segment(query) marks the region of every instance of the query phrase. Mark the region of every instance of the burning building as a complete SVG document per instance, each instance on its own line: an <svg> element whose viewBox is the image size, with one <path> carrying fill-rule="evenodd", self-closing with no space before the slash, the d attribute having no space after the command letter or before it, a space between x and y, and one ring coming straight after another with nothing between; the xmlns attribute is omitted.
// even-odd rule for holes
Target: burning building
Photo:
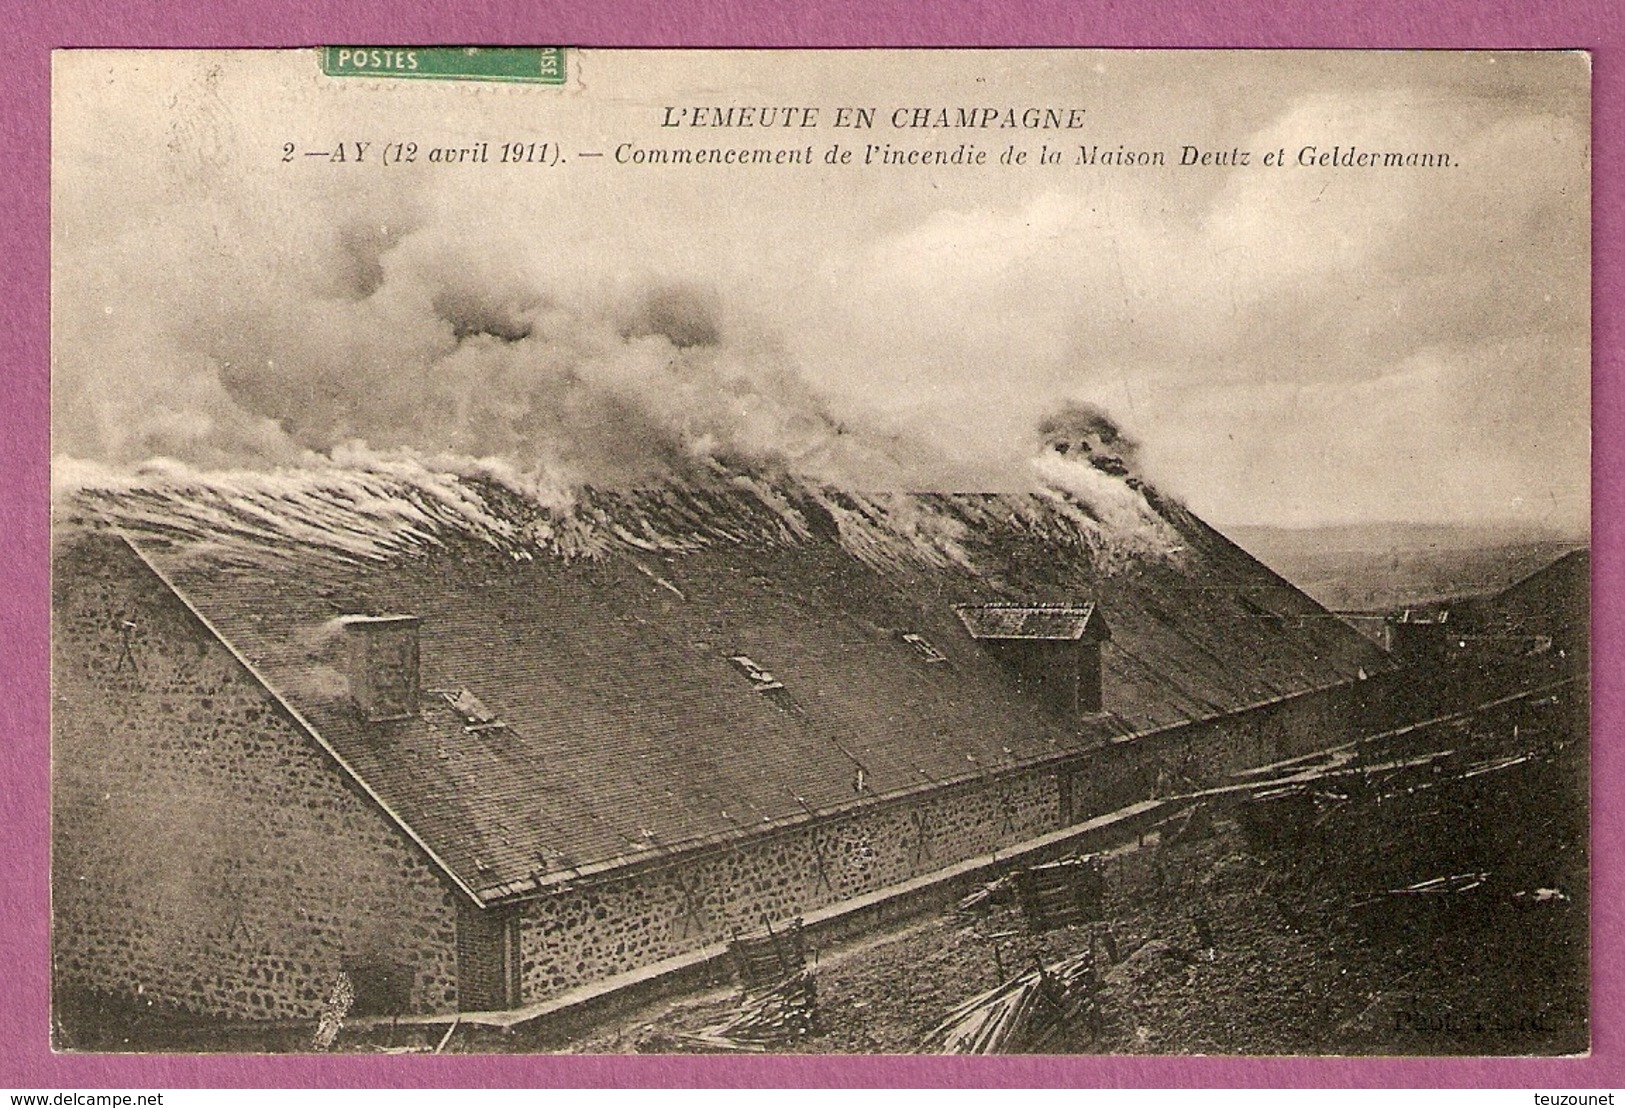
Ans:
<svg viewBox="0 0 1625 1108"><path fill-rule="evenodd" d="M432 1013L508 1009L703 956L732 935L891 893L968 860L1092 819L1152 795L1328 745L1389 665L1379 650L1177 504L1108 467L1093 472L1115 485L1110 505L1053 486L1028 494L866 496L712 464L704 480L666 481L635 492L581 492L569 507L547 506L494 479L348 470L211 481L181 477L76 492L60 518L54 549L54 946L57 993L123 996L225 1019L313 1018L340 971L354 983L358 1013ZM1071 435L1065 466L1091 449Z"/></svg>

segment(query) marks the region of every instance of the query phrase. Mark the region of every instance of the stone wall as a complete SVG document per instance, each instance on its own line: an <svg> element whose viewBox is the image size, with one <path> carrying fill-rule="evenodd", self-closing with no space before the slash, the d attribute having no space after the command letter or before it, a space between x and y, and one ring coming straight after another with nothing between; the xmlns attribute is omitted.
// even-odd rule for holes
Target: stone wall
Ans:
<svg viewBox="0 0 1625 1108"><path fill-rule="evenodd" d="M522 904L521 922L523 996L527 1003L576 985L635 968L773 923L776 927L814 909L848 899L1044 833L1059 825L1059 795L1054 771L1032 770L903 799L809 827L797 828L668 867L567 889Z"/></svg>
<svg viewBox="0 0 1625 1108"><path fill-rule="evenodd" d="M773 924L776 928L801 915L1115 810L1137 801L1215 783L1232 772L1336 745L1370 722L1364 715L1370 690L1348 686L1284 700L1224 719L1195 724L1101 748L1055 766L1024 771L914 796L667 867L578 885L521 904L522 1000L532 1002L564 990Z"/></svg>
<svg viewBox="0 0 1625 1108"><path fill-rule="evenodd" d="M180 1010L242 1018L310 1018L318 1013L340 970L397 977L355 983L364 997L404 997L412 1010L447 1011L457 1005L453 896L417 848L334 765L121 541L84 535L58 546L53 584L53 946L57 995L113 996Z"/></svg>
<svg viewBox="0 0 1625 1108"><path fill-rule="evenodd" d="M1135 738L1094 751L1065 766L1062 791L1072 802L1068 822L1080 822L1141 799L1170 795L1216 784L1235 772L1323 750L1391 725L1384 709L1399 675L1385 674L1371 680L1296 696L1230 715Z"/></svg>

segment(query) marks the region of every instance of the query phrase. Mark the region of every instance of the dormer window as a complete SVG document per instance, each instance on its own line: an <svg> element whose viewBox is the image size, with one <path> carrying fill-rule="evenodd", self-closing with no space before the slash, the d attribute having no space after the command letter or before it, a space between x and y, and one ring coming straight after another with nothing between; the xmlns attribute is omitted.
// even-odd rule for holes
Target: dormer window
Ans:
<svg viewBox="0 0 1625 1108"><path fill-rule="evenodd" d="M1112 637L1094 602L1077 604L995 604L955 606L956 615L976 643L1013 672L1019 688L1066 715L1096 713L1103 710L1101 644Z"/></svg>

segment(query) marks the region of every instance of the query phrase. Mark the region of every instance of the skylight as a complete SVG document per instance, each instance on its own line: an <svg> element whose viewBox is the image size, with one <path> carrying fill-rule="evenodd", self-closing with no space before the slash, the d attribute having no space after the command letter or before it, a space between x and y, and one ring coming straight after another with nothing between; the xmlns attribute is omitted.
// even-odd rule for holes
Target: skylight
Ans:
<svg viewBox="0 0 1625 1108"><path fill-rule="evenodd" d="M764 692L783 688L783 684L776 680L773 674L762 667L748 656L741 654L730 656L730 660L740 672L748 678L757 691Z"/></svg>
<svg viewBox="0 0 1625 1108"><path fill-rule="evenodd" d="M928 663L944 663L949 660L923 636L915 633L904 633L901 638L907 643Z"/></svg>
<svg viewBox="0 0 1625 1108"><path fill-rule="evenodd" d="M474 694L466 688L454 690L435 690L445 702L463 718L465 732L475 732L502 729L508 726Z"/></svg>

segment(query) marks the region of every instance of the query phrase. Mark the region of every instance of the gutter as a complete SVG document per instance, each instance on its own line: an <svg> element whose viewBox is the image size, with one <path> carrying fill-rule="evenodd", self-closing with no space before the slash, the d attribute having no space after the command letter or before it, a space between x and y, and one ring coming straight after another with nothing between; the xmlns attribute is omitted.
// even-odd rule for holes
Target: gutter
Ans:
<svg viewBox="0 0 1625 1108"><path fill-rule="evenodd" d="M772 821L751 834L722 832L654 846L649 849L518 881L480 889L480 902L486 906L520 903L572 885L578 881L611 873L628 876L671 861L678 855L695 855L707 850L763 840L863 811L870 811L928 793L1025 772L1057 768L1113 746L1151 739L1197 724L1244 714L1295 699L1357 684L1355 678L1268 698L1216 715L1183 719L1144 731L1125 733L1098 739L1091 745L987 771L921 783L871 800L820 810L811 810L807 816Z"/></svg>

